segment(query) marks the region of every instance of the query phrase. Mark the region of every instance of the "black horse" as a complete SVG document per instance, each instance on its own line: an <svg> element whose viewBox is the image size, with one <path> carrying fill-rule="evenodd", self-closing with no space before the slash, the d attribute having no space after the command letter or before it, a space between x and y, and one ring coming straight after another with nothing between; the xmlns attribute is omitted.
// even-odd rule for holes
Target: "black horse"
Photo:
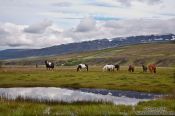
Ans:
<svg viewBox="0 0 175 116"><path fill-rule="evenodd" d="M115 65L114 65L118 72L120 70L120 66L121 65L117 64Z"/></svg>
<svg viewBox="0 0 175 116"><path fill-rule="evenodd" d="M52 62L48 62L50 61L45 60L45 63L47 70L53 69L52 70L54 69L54 63Z"/></svg>
<svg viewBox="0 0 175 116"><path fill-rule="evenodd" d="M77 68L77 72L81 70L82 69L86 69L88 72L88 65L86 64L79 64Z"/></svg>
<svg viewBox="0 0 175 116"><path fill-rule="evenodd" d="M143 63L142 66L143 72L147 72L147 68L148 70L147 65L146 67Z"/></svg>

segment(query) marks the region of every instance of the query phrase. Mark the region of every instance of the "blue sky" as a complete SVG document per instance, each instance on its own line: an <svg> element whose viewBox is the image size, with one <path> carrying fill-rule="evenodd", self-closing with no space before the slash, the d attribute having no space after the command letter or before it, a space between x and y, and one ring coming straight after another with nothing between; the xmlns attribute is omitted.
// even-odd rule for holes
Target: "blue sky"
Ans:
<svg viewBox="0 0 175 116"><path fill-rule="evenodd" d="M69 0L5 0L0 0L0 49L17 48L39 48L68 43L89 40L108 38L117 37L124 37L134 35L164 34L167 33L175 33L175 14L174 10L175 2L174 0L75 0L77 1Z"/></svg>

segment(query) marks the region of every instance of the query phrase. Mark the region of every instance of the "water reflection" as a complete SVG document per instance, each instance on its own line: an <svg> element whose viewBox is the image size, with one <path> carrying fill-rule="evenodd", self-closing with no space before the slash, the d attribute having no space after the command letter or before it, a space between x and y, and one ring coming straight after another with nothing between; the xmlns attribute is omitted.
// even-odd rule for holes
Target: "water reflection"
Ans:
<svg viewBox="0 0 175 116"><path fill-rule="evenodd" d="M29 88L0 88L0 96L8 99L12 99L14 100L20 97L24 99L32 99L40 101L43 101L48 100L57 102L61 101L71 103L71 102L84 101L89 101L91 102L96 101L111 102L115 104L134 105L141 101L145 101L153 99L160 95L142 93L138 92L126 91L111 90L99 89L84 89L76 90L63 88L49 87L33 87Z"/></svg>

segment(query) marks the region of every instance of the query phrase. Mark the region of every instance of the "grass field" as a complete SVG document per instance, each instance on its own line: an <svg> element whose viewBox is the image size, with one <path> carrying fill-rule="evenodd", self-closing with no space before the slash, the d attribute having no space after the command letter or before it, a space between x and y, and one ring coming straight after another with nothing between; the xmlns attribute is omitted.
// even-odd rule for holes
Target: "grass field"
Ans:
<svg viewBox="0 0 175 116"><path fill-rule="evenodd" d="M160 93L173 94L173 98L166 98L154 101L142 102L135 106L116 105L105 103L79 103L65 104L59 103L57 104L39 103L23 101L8 101L0 98L0 115L17 115L15 116L24 115L93 115L133 115L145 113L154 113L157 115L164 113L166 114L171 114L175 112L175 108L174 101L175 103L174 95L175 85L174 68L170 67L158 67L157 74L143 73L140 67L136 67L136 72L130 74L127 70L127 67L123 66L119 72L102 72L102 67L98 67L94 66L95 67L91 67L89 72L84 71L80 72L76 72L75 67L58 67L53 71L48 71L44 68L40 68L36 69L35 67L5 67L0 69L0 87L22 87L51 86L60 87L81 88L85 87L86 88L104 88L109 89L130 90L148 92Z"/></svg>
<svg viewBox="0 0 175 116"><path fill-rule="evenodd" d="M65 116L80 115L86 115L90 116L95 115L134 115L145 114L145 113L149 114L158 115L162 114L167 115L174 113L175 115L175 103L174 105L175 100L173 99L167 99L163 100L159 100L146 102L142 102L135 106L116 105L110 104L94 103L90 103L62 104L54 104L36 103L20 101L8 101L0 100L0 115L5 116L21 116L26 115L24 116L49 115L61 115Z"/></svg>
<svg viewBox="0 0 175 116"><path fill-rule="evenodd" d="M102 67L90 67L90 71L88 72L85 71L81 72L76 72L76 67L58 67L53 71L48 71L44 68L39 68L37 69L28 67L8 68L2 68L0 71L0 87L32 87L40 86L47 87L51 86L60 87L81 88L102 88L111 89L130 90L141 91L145 92L166 93L171 93L175 88L175 84L174 69L170 67L159 67L157 70L157 74L143 73L141 67L137 67L135 72L134 73L130 73L127 71L127 67L122 66L120 72L104 72L102 71Z"/></svg>

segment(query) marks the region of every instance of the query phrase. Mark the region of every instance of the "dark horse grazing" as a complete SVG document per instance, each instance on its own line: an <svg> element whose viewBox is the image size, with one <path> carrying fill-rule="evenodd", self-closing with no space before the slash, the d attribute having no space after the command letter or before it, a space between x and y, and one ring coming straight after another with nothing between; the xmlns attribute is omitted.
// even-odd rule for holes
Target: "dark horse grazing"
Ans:
<svg viewBox="0 0 175 116"><path fill-rule="evenodd" d="M142 66L143 72L147 72L147 65L146 67L143 63Z"/></svg>
<svg viewBox="0 0 175 116"><path fill-rule="evenodd" d="M88 72L88 65L86 64L79 64L77 68L77 72L81 70L82 69L86 69Z"/></svg>
<svg viewBox="0 0 175 116"><path fill-rule="evenodd" d="M115 65L114 65L118 72L120 70L120 66L121 65L117 64Z"/></svg>
<svg viewBox="0 0 175 116"><path fill-rule="evenodd" d="M151 73L156 73L156 65L154 64L150 64L149 63L148 68Z"/></svg>
<svg viewBox="0 0 175 116"><path fill-rule="evenodd" d="M130 72L134 72L134 66L133 65L129 65L128 71Z"/></svg>
<svg viewBox="0 0 175 116"><path fill-rule="evenodd" d="M52 69L53 71L54 67L54 63L52 62L48 62L50 61L45 60L45 64L48 71L49 68L49 70Z"/></svg>

